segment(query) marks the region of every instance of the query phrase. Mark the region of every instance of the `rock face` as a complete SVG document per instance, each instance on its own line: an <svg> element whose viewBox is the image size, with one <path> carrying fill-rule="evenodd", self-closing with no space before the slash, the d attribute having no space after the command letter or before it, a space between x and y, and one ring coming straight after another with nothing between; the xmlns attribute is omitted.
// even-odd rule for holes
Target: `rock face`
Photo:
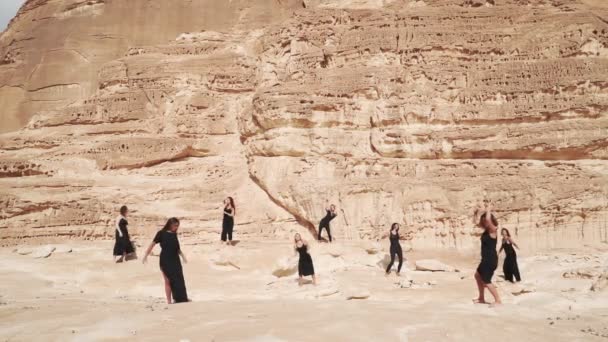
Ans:
<svg viewBox="0 0 608 342"><path fill-rule="evenodd" d="M236 236L287 238L301 226L313 231L328 201L337 204L339 217L332 222L332 232L338 240L383 239L391 222L402 222L402 234L415 247L476 247L479 232L471 220L474 207L485 197L495 201L501 225L510 228L520 244L535 247L595 243L607 240L608 185L608 10L602 1L440 0L328 1L211 1L61 1L29 0L0 39L0 100L4 135L0 136L0 230L5 244L20 238L55 236L101 237L111 233L116 210L124 202L132 207L133 232L151 234L169 215L184 218L183 231L194 234L220 231L222 198L232 194L237 200ZM123 20L122 13L136 13L135 20Z"/></svg>

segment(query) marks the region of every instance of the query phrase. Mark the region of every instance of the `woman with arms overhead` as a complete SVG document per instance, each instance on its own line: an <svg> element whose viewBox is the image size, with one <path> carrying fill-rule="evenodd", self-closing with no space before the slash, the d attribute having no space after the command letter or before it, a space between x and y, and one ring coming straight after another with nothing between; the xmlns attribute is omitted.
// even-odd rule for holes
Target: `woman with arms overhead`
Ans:
<svg viewBox="0 0 608 342"><path fill-rule="evenodd" d="M309 248L308 243L301 238L300 234L296 233L294 239L294 247L295 251L299 254L298 271L299 277L299 284L302 285L303 277L308 276L312 276L313 284L316 285L316 279L313 262L311 257L309 253Z"/></svg>
<svg viewBox="0 0 608 342"><path fill-rule="evenodd" d="M399 232L400 225L397 223L393 223L390 230L389 234L390 248L390 254L391 260L386 270L386 275L389 275L395 260L396 255L399 260L397 271L397 274L399 277L403 262L403 254L401 246L399 240L400 239Z"/></svg>
<svg viewBox="0 0 608 342"><path fill-rule="evenodd" d="M486 202L486 209L479 219L479 226L485 230L480 238L481 242L481 261L476 271L475 278L479 293L478 298L473 302L478 303L486 303L484 295L486 287L495 299L493 305L502 304L496 288L492 283L492 279L494 272L498 265L498 255L496 250L498 223L491 211L491 204Z"/></svg>
<svg viewBox="0 0 608 342"><path fill-rule="evenodd" d="M332 220L337 216L336 209L335 205L331 204L328 209L327 207L326 210L326 216L322 218L322 219L319 224L318 240L320 241L321 239L322 230L326 228L328 234L329 242L332 242L332 237L330 229L330 221Z"/></svg>

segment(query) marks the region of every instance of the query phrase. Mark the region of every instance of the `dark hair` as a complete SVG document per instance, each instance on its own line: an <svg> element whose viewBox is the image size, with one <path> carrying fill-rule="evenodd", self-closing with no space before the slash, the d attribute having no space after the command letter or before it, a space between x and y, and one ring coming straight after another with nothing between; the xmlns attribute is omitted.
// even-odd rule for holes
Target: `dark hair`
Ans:
<svg viewBox="0 0 608 342"><path fill-rule="evenodd" d="M120 209L120 214L124 216L125 214L128 210L127 206L123 205Z"/></svg>
<svg viewBox="0 0 608 342"><path fill-rule="evenodd" d="M502 228L501 230L501 234L504 230L507 234L507 238L508 237L510 238L511 236L509 230L506 228Z"/></svg>
<svg viewBox="0 0 608 342"><path fill-rule="evenodd" d="M479 224L482 228L486 228L486 214L488 214L484 212L481 216L480 219ZM491 221L494 226L498 227L498 222L494 215L492 213L491 216Z"/></svg>
<svg viewBox="0 0 608 342"><path fill-rule="evenodd" d="M233 210L233 213L231 214L235 215L236 213L236 209L233 198L229 196L228 198L231 206Z"/></svg>
<svg viewBox="0 0 608 342"><path fill-rule="evenodd" d="M399 223L396 223L396 222L392 224L390 229L389 233L393 233L392 232L395 227L399 225ZM397 233L399 229L398 227L397 227Z"/></svg>
<svg viewBox="0 0 608 342"><path fill-rule="evenodd" d="M165 231L166 231L170 230L173 225L175 224L179 225L180 223L180 222L177 218L173 217L169 219L168 220L162 230Z"/></svg>

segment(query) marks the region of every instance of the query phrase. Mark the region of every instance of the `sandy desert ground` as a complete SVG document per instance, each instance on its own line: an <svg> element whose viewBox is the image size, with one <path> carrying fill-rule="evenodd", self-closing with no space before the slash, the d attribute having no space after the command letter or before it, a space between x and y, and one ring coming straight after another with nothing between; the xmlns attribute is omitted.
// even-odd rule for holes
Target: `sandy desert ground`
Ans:
<svg viewBox="0 0 608 342"><path fill-rule="evenodd" d="M185 276L192 303L172 305L165 304L157 257L151 257L145 266L138 259L121 264L113 264L111 254L112 241L72 242L68 245L53 245L57 248L48 258L35 258L36 254L45 247L6 247L0 250L1 295L0 300L0 340L7 341L266 341L504 341L516 339L524 341L606 341L608 337L608 290L607 281L608 249L555 250L531 253L521 250L519 261L524 280L519 284L506 283L500 276L495 278L505 305L495 308L471 303L477 292L472 276L478 260L475 252L407 252L407 270L399 277L393 275L385 277L382 268L387 246L362 245L357 243L335 244L313 244L311 252L321 283L298 286L290 245L282 242L241 242L232 248L191 239L181 241L190 262L185 265ZM458 272L415 271L415 261L430 258L439 260L456 268Z"/></svg>

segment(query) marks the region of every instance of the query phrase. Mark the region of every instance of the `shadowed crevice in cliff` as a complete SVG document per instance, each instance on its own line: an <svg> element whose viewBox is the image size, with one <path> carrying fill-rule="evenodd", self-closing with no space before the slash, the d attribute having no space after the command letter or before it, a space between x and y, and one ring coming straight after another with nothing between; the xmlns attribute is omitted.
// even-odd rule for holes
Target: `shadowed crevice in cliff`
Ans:
<svg viewBox="0 0 608 342"><path fill-rule="evenodd" d="M254 184L258 186L268 197L273 203L284 210L295 218L296 222L307 229L312 235L314 237L316 236L317 232L315 225L297 213L292 211L286 206L277 199L272 196L269 191L265 188L260 180L254 175L249 172L250 179L252 180Z"/></svg>

